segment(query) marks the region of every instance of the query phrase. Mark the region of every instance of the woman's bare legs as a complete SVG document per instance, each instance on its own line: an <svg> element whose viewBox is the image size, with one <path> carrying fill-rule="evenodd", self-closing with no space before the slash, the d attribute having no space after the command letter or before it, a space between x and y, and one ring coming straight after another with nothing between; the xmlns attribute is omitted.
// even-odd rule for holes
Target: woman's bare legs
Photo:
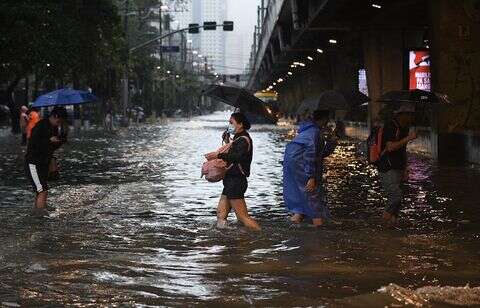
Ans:
<svg viewBox="0 0 480 308"><path fill-rule="evenodd" d="M225 195L221 195L217 208L217 228L225 228L227 223L227 217L231 210L231 206L229 201Z"/></svg>
<svg viewBox="0 0 480 308"><path fill-rule="evenodd" d="M254 219L249 216L246 205L245 199L230 199L232 200L228 200L228 201L230 205L234 209L237 219L241 221L244 225L246 227L252 230L257 231L261 231L261 227L260 226Z"/></svg>

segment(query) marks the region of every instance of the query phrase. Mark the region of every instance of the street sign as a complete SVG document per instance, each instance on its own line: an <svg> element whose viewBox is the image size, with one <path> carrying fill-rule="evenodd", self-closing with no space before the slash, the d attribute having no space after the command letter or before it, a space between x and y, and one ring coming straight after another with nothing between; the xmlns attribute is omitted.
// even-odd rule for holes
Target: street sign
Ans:
<svg viewBox="0 0 480 308"><path fill-rule="evenodd" d="M166 53L178 53L180 51L180 47L178 46L160 46L160 51Z"/></svg>

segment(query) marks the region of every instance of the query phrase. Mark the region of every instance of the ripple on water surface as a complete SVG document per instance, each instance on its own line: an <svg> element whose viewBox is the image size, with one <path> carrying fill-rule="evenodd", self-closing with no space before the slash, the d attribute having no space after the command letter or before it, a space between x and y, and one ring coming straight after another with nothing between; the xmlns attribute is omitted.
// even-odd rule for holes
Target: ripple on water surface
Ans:
<svg viewBox="0 0 480 308"><path fill-rule="evenodd" d="M0 299L3 306L62 305L156 305L179 306L200 304L223 305L229 304L267 306L308 306L324 304L346 306L364 301L373 307L405 302L406 298L430 301L421 287L443 285L462 286L479 284L479 192L472 183L478 182L479 172L471 169L436 166L429 160L416 156L411 157L410 181L406 188L406 202L402 222L398 230L384 230L379 219L382 201L375 170L366 165L354 142L345 140L327 162L326 188L334 221L318 231L305 225L294 227L288 223L282 200L282 156L291 128L255 125L251 131L255 148L254 160L247 197L250 212L265 227L261 234L252 234L236 224L232 213L227 230L214 230L216 204L222 188L221 183L211 184L199 178L202 154L220 146L220 136L228 118L226 113L217 114L161 125L143 125L111 135L96 131L87 132L81 137L72 137L70 144L59 152L63 178L51 185L50 202L58 209L49 220L35 220L28 215L32 196L23 173L22 151L12 138L3 138L0 159L1 222L0 235ZM379 292L371 293L391 283L395 284ZM473 298L478 290L469 293Z"/></svg>

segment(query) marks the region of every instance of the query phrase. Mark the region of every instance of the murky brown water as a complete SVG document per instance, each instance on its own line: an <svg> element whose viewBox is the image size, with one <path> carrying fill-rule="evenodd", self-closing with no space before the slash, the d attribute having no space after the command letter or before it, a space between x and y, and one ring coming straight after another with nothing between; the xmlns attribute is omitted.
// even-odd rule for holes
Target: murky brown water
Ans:
<svg viewBox="0 0 480 308"><path fill-rule="evenodd" d="M382 208L373 169L366 166L352 142L344 142L328 163L328 191L334 222L317 231L307 226L293 227L287 222L282 200L281 163L287 129L270 126L256 126L251 132L256 148L247 202L250 210L265 229L259 234L249 233L235 223L232 213L230 229L219 231L214 228L216 203L221 191L221 184L211 184L199 178L202 154L218 146L228 114L218 114L172 123L166 126L142 126L113 135L92 131L72 140L61 153L62 179L52 185L50 201L58 210L51 219L37 220L28 216L33 196L23 174L21 149L9 138L1 138L0 155L0 305L151 306L227 306L347 306L382 307L396 302L393 297L375 291L391 283L412 289L427 286L447 285L452 286L480 286L480 173L472 168L437 167L428 160L415 157L411 159L412 173L403 220L398 230L384 230L379 217Z"/></svg>

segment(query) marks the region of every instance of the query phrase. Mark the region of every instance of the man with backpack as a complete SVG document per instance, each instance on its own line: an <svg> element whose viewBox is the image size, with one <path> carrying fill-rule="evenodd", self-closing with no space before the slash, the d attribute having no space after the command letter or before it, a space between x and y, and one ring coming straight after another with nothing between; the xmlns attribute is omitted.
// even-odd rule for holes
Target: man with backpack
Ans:
<svg viewBox="0 0 480 308"><path fill-rule="evenodd" d="M387 200L387 204L382 217L389 224L394 225L397 221L400 211L403 199L402 184L406 177L407 171L407 145L418 137L416 132L409 132L411 126L414 122L415 109L413 105L403 105L394 112L394 118L386 122L384 127L378 129L376 133L376 142L370 146L370 161L376 165L379 172L380 183L386 195Z"/></svg>

